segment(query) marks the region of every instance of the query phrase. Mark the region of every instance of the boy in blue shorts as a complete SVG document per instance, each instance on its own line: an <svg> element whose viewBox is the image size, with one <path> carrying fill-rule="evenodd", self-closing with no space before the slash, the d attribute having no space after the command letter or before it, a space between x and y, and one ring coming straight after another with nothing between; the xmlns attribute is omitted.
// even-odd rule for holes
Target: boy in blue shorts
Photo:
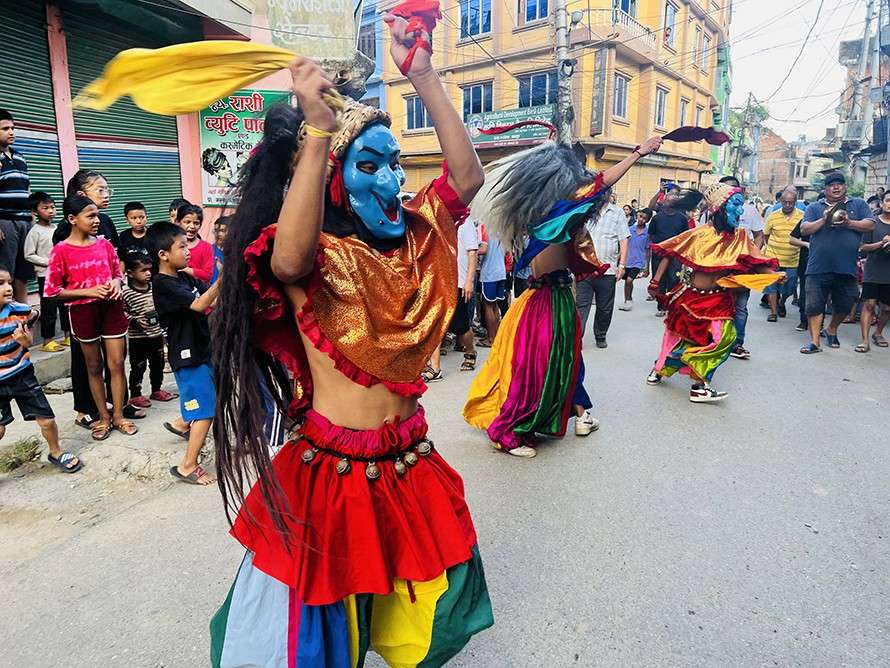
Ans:
<svg viewBox="0 0 890 668"><path fill-rule="evenodd" d="M188 434L188 444L182 463L170 469L171 475L184 482L199 485L208 485L216 481L198 464L198 458L211 426L215 409L215 388L211 364L210 333L206 311L213 306L218 294L219 282L209 288L202 282L181 271L188 267L189 257L188 243L182 228L170 222L159 222L151 226L147 234L150 251L156 267L152 281L152 289L155 307L161 324L166 331L169 363L174 373L180 394L180 406L183 420L192 424Z"/></svg>

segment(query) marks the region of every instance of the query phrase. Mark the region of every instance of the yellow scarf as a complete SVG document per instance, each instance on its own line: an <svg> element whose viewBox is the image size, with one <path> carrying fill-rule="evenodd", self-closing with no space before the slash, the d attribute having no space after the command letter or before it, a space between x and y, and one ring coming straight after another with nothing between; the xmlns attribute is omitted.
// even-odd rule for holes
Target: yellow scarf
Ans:
<svg viewBox="0 0 890 668"><path fill-rule="evenodd" d="M296 54L280 47L240 41L210 40L174 45L154 50L139 48L123 51L113 58L106 66L101 77L88 85L74 100L74 107L105 110L121 97L129 95L137 106L148 112L164 115L174 115L195 112L207 107L213 102L287 66Z"/></svg>

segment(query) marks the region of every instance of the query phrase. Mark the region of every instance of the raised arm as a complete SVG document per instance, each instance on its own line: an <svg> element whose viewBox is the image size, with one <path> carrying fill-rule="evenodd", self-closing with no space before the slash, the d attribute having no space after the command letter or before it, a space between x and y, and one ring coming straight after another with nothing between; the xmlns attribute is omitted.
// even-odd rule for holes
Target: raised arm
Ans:
<svg viewBox="0 0 890 668"><path fill-rule="evenodd" d="M617 164L607 169L603 173L603 184L607 187L612 185L622 178L627 171L642 157L656 152L660 149L662 142L661 137L655 136L650 138L634 149L629 156Z"/></svg>
<svg viewBox="0 0 890 668"><path fill-rule="evenodd" d="M290 66L293 77L293 88L305 117L306 124L312 128L306 136L300 152L300 157L293 171L292 179L278 217L276 237L271 259L271 268L276 277L285 284L292 284L310 273L313 267L324 214L325 179L331 136L337 127L335 114L322 98L322 92L334 86L316 63L308 59L297 58Z"/></svg>
<svg viewBox="0 0 890 668"><path fill-rule="evenodd" d="M432 121L449 170L449 183L464 204L468 204L485 181L481 164L463 123L452 103L431 63L431 53L419 47L415 52L406 75L415 89ZM410 50L414 46L416 37L420 37L430 44L431 36L427 33L407 33L408 22L403 18L388 14L383 17L391 32L391 54L396 65L401 70Z"/></svg>

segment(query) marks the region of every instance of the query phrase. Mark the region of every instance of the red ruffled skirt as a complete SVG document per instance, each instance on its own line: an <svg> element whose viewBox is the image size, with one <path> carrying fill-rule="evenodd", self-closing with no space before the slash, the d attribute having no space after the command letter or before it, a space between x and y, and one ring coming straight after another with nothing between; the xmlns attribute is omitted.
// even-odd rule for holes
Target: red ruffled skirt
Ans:
<svg viewBox="0 0 890 668"><path fill-rule="evenodd" d="M258 485L249 493L230 533L254 554L252 565L296 590L298 598L308 605L330 604L354 593L391 594L395 577L417 582L435 579L446 569L469 560L477 538L465 499L462 479L433 448L425 455L427 426L422 409L406 420L374 430L360 431L336 426L313 410L307 411L299 438L285 445L272 462L288 503L290 536L287 543L275 527ZM381 474L375 480L368 476L371 465Z"/></svg>
<svg viewBox="0 0 890 668"><path fill-rule="evenodd" d="M714 320L733 320L735 313L735 294L727 289L709 293L697 292L681 282L668 293L668 307L665 322L666 328L683 338L700 346L708 345L711 341L711 325Z"/></svg>

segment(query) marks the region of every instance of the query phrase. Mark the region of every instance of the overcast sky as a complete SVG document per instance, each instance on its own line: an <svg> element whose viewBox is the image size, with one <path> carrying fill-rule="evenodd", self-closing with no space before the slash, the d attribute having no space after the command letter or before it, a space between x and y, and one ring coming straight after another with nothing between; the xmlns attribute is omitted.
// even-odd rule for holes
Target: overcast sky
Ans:
<svg viewBox="0 0 890 668"><path fill-rule="evenodd" d="M836 126L837 116L834 112L838 94L844 87L844 68L837 63L838 45L841 40L862 36L864 28L866 0L824 0L821 15L789 79L767 104L772 117L765 123L787 140L793 140L803 133L811 139L821 138L826 128ZM764 100L774 92L790 69L816 16L821 0L733 0L734 10L730 31L732 66L732 107L743 107L750 90L758 100ZM782 122L774 119L784 119L803 122Z"/></svg>

